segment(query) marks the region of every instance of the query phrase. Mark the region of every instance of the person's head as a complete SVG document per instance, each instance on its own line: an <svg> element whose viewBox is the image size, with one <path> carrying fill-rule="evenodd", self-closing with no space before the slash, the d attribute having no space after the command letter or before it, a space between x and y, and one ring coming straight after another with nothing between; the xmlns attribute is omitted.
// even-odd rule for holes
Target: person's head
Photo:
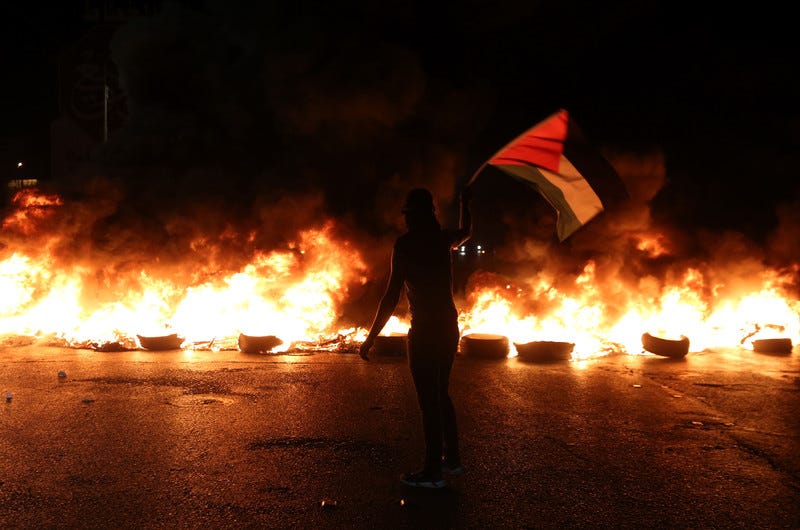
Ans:
<svg viewBox="0 0 800 530"><path fill-rule="evenodd" d="M408 192L402 211L405 216L406 223L409 229L413 229L423 227L431 224L438 225L435 215L435 210L432 193L428 190L423 188L417 188Z"/></svg>

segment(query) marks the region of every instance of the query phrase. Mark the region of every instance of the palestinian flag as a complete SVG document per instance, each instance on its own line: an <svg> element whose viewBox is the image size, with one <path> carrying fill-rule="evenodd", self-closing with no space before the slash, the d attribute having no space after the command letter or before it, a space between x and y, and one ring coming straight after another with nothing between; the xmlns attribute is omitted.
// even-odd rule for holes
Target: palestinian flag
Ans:
<svg viewBox="0 0 800 530"><path fill-rule="evenodd" d="M614 169L587 141L566 110L561 109L526 131L504 147L482 166L491 165L511 176L532 185L550 204L557 211L557 235L561 242L604 210L610 204L628 196L625 186Z"/></svg>

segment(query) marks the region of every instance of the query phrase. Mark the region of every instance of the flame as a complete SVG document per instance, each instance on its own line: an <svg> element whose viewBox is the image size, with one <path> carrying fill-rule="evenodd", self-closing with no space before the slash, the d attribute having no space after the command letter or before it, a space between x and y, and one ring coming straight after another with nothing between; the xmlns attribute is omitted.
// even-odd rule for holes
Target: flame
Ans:
<svg viewBox="0 0 800 530"><path fill-rule="evenodd" d="M23 235L30 235L34 233L40 224L52 215L54 208L63 204L61 198L56 195L46 195L33 188L27 188L19 191L14 195L11 202L15 209L10 215L5 218L2 224L4 229L18 232Z"/></svg>
<svg viewBox="0 0 800 530"><path fill-rule="evenodd" d="M535 341L562 341L576 344L572 356L574 360L616 353L639 355L652 355L642 349L641 336L644 331L669 340L689 336L693 352L714 348L752 347L752 339L788 337L796 344L800 333L800 303L790 300L780 288L781 278L777 271L764 270L759 290L709 298L704 297L706 280L702 272L694 268L687 269L676 285L666 285L651 296L645 277L642 290L624 293L617 292L613 303L599 292L594 263L590 260L565 293L547 279L540 278L522 286L482 286L469 294L469 304L461 314L461 323L465 333L471 332L503 334L514 344ZM525 310L525 302L533 299L539 302L533 311ZM620 304L626 309L618 317L612 318ZM516 356L516 349L509 356Z"/></svg>
<svg viewBox="0 0 800 530"><path fill-rule="evenodd" d="M652 235L646 234L638 234L636 248L650 257L658 257L668 254L667 244L663 235L659 234Z"/></svg>
<svg viewBox="0 0 800 530"><path fill-rule="evenodd" d="M500 288L482 288L472 294L474 301L470 309L462 313L461 322L464 333L487 333L504 335L513 343L525 343L533 341L554 341L575 343L574 357L593 355L608 349L599 333L603 318L602 308L598 305L584 302L594 298L597 294L593 284L594 264L589 262L574 284L583 290L582 297L569 296L561 292L545 279L541 279L527 289L508 284ZM521 298L538 300L540 308L548 307L545 312L529 314L522 310ZM509 355L516 356L515 347Z"/></svg>
<svg viewBox="0 0 800 530"><path fill-rule="evenodd" d="M352 336L356 329L332 331L340 314L339 309L352 286L363 282L366 268L360 255L349 243L333 240L333 224L329 223L322 227L301 232L289 250L257 253L240 269L194 285L184 286L145 270L139 270L119 282L129 288L114 301L101 301L92 296L94 271L80 266L59 268L47 252L35 258L16 252L0 262L0 282L4 295L0 308L0 334L52 335L72 346L84 347L115 343L128 348L137 347L137 335L158 336L176 333L185 338L185 345L216 344L218 348L235 343L240 333L251 335L276 335L284 341L284 350L299 342L320 343L344 333Z"/></svg>
<svg viewBox="0 0 800 530"><path fill-rule="evenodd" d="M140 347L138 336L180 335L185 349L235 349L239 334L278 336L284 343L272 351L342 349L364 340L367 330L358 322L343 321L343 307L352 299L354 288L366 283L369 270L359 250L339 236L334 220L299 232L292 242L276 250L252 250L232 266L212 266L179 274L154 264L127 267L99 266L75 259L66 261L56 250L57 234L46 235L50 220L64 203L59 197L28 189L17 192L12 201L13 210L2 222L4 229L17 236L35 234L41 242L33 253L6 244L0 251L0 333L51 338L68 346L100 349L110 344L129 349ZM502 334L512 343L555 341L574 343L574 361L611 354L652 355L642 350L641 336L644 331L663 338L690 337L692 352L716 348L751 348L753 339L790 338L795 345L800 339L800 303L790 294L798 273L797 265L785 270L747 267L739 274L700 263L650 275L640 269L634 279L590 258L568 275L541 268L535 275L507 277L478 270L459 304L459 323L462 333ZM668 257L671 244L664 235L636 234L633 245L643 260ZM384 326L383 335L407 334L409 321L398 313ZM239 235L229 226L220 237L225 242L245 241L252 246L259 239L253 230ZM187 247L192 255L203 255L216 245L211 237L199 236Z"/></svg>

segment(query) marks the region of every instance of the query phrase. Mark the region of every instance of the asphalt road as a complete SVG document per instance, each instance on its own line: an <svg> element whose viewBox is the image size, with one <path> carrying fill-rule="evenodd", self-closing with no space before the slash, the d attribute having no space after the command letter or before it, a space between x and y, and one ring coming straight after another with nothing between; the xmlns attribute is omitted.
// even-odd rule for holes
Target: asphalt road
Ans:
<svg viewBox="0 0 800 530"><path fill-rule="evenodd" d="M374 357L368 364L354 354L249 355L238 352L101 352L32 345L0 348L0 392L12 394L0 407L0 528L721 528L800 528L800 353L772 357L744 350L692 352L683 360L619 355L578 362L528 364L515 359L489 360L458 356L453 371L452 390L458 410L467 473L439 491L407 489L397 478L420 464L422 442L418 412L404 357Z"/></svg>

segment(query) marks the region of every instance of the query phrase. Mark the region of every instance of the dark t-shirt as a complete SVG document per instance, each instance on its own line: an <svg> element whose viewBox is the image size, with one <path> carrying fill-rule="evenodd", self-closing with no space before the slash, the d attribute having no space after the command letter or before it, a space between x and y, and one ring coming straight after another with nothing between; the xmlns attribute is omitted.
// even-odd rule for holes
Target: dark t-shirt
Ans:
<svg viewBox="0 0 800 530"><path fill-rule="evenodd" d="M468 238L467 230L443 230L437 227L410 231L397 239L393 251L393 268L403 279L410 309L412 326L449 322L457 318L457 312L453 298L452 287L452 263L451 250Z"/></svg>

